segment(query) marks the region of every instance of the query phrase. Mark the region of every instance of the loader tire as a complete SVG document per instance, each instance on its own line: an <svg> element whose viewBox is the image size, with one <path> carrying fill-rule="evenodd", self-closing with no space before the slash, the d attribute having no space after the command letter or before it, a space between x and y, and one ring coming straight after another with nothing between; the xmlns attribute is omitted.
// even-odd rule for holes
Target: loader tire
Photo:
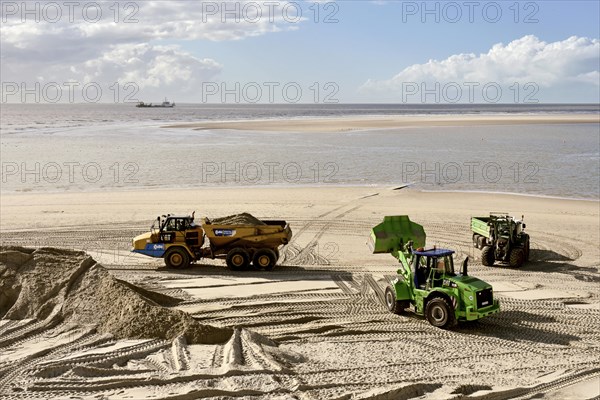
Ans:
<svg viewBox="0 0 600 400"><path fill-rule="evenodd" d="M226 263L230 270L239 270L246 269L249 265L250 258L246 250L242 248L234 248L228 252L226 259Z"/></svg>
<svg viewBox="0 0 600 400"><path fill-rule="evenodd" d="M165 264L168 268L177 269L184 269L190 267L190 256L183 248L177 247L168 250L164 257Z"/></svg>
<svg viewBox="0 0 600 400"><path fill-rule="evenodd" d="M509 260L510 267L517 268L521 267L523 265L525 258L525 253L523 249L519 248L516 248L511 250Z"/></svg>
<svg viewBox="0 0 600 400"><path fill-rule="evenodd" d="M491 246L485 246L482 251L481 254L481 261L484 266L493 266L493 265L495 261L494 248Z"/></svg>
<svg viewBox="0 0 600 400"><path fill-rule="evenodd" d="M253 266L258 269L262 269L270 271L274 268L278 259L276 252L270 249L260 249L255 252L253 259Z"/></svg>
<svg viewBox="0 0 600 400"><path fill-rule="evenodd" d="M387 307L389 311L395 314L402 314L409 305L407 301L399 301L396 299L395 290L391 286L387 286L385 292L385 302Z"/></svg>
<svg viewBox="0 0 600 400"><path fill-rule="evenodd" d="M444 329L453 327L457 323L453 307L449 304L447 300L441 297L435 297L427 303L425 311L426 318L431 325Z"/></svg>

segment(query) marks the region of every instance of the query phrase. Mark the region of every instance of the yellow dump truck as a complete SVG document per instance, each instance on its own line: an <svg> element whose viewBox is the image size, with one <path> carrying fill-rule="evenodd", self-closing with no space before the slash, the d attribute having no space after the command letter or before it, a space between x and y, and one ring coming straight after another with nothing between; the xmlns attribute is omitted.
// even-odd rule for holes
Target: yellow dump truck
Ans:
<svg viewBox="0 0 600 400"><path fill-rule="evenodd" d="M286 221L272 220L259 220L247 213L211 220L203 217L200 225L195 224L193 212L191 216L162 215L157 218L152 226L151 231L133 238L132 251L149 256L163 258L167 267L174 268L188 268L190 263L205 258L224 258L229 268L233 270L247 269L251 264L254 268L269 270L273 269L279 258L279 248L288 244L292 236L292 231Z"/></svg>

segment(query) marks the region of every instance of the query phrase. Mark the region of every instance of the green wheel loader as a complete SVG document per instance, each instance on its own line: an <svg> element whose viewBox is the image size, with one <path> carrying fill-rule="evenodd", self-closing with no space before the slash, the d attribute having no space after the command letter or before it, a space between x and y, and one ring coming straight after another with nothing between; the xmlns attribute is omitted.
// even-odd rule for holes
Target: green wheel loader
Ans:
<svg viewBox="0 0 600 400"><path fill-rule="evenodd" d="M401 268L397 270L397 276L385 290L385 304L392 313L401 314L411 307L416 314L425 316L431 325L441 328L451 328L459 321L472 321L500 312L499 301L494 299L492 286L477 278L468 275L467 271L468 257L463 261L461 273L454 271L453 250L435 248L425 249L426 236L422 226L411 221L408 216L386 216L383 222L373 228L368 243L372 253L390 253L399 261Z"/></svg>

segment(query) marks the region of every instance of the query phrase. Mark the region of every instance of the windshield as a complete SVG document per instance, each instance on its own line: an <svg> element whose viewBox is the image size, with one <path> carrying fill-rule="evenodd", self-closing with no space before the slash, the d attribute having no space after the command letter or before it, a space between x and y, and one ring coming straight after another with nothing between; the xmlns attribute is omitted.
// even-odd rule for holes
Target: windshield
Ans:
<svg viewBox="0 0 600 400"><path fill-rule="evenodd" d="M428 261L431 268L435 268L436 272L443 274L450 275L454 275L453 259L451 255L440 257L430 257Z"/></svg>

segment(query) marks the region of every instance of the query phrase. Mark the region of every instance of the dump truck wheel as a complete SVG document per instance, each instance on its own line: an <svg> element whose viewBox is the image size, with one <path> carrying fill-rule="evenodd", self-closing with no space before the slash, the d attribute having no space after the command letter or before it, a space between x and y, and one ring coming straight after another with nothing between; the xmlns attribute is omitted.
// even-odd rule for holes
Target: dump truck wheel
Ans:
<svg viewBox="0 0 600 400"><path fill-rule="evenodd" d="M448 328L456 325L456 319L452 307L447 300L441 297L435 297L428 302L426 308L425 312L428 322L432 325L436 327L443 328Z"/></svg>
<svg viewBox="0 0 600 400"><path fill-rule="evenodd" d="M184 249L180 248L173 248L168 251L164 257L165 263L168 268L181 269L188 268L190 264L190 258L188 254Z"/></svg>
<svg viewBox="0 0 600 400"><path fill-rule="evenodd" d="M493 265L495 261L494 250L492 246L485 246L482 251L481 256L481 260L483 265L486 266L491 266Z"/></svg>
<svg viewBox="0 0 600 400"><path fill-rule="evenodd" d="M273 250L269 249L260 249L254 254L253 263L254 267L261 269L265 269L265 270L269 271L273 269L278 259L277 255Z"/></svg>
<svg viewBox="0 0 600 400"><path fill-rule="evenodd" d="M244 249L240 248L235 248L228 252L226 259L227 266L232 270L240 270L248 267L249 263L249 255Z"/></svg>
<svg viewBox="0 0 600 400"><path fill-rule="evenodd" d="M399 314L403 313L408 306L407 302L401 301L396 300L395 290L390 286L388 286L385 291L385 301L386 305L390 312L395 314Z"/></svg>
<svg viewBox="0 0 600 400"><path fill-rule="evenodd" d="M517 248L512 250L511 249L509 261L510 266L514 268L518 268L522 266L525 258L525 254L524 250L520 248Z"/></svg>

